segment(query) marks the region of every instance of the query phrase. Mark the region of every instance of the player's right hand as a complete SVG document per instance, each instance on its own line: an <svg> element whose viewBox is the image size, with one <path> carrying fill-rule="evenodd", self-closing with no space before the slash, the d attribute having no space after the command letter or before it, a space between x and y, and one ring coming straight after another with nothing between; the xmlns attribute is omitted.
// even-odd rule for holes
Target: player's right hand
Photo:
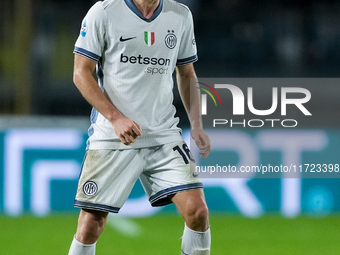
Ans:
<svg viewBox="0 0 340 255"><path fill-rule="evenodd" d="M209 138L202 128L194 128L193 130L192 128L191 135L193 139L194 139L197 146L200 150L199 154L201 155L201 158L207 158L211 151L211 143Z"/></svg>
<svg viewBox="0 0 340 255"><path fill-rule="evenodd" d="M142 133L142 131L140 125L134 121L124 116L121 116L115 120L112 124L114 131L123 144L127 145L127 146L132 144Z"/></svg>

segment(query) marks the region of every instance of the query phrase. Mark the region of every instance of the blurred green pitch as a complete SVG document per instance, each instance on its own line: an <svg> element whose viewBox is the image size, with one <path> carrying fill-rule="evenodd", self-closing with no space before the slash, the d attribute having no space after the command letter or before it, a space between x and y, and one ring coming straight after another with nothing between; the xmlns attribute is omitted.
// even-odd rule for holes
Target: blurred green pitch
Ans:
<svg viewBox="0 0 340 255"><path fill-rule="evenodd" d="M313 218L301 217L294 219L285 219L279 216L267 216L257 219L249 219L239 216L226 216L212 215L211 220L212 240L213 246L211 255L222 255L226 254L241 255L274 255L296 255L329 255L340 254L340 216L330 216L326 218ZM63 216L57 215L44 218L39 218L28 216L17 218L0 217L0 254L5 255L47 255L67 255L69 246L75 232L77 221L77 215L72 215ZM97 255L117 254L132 255L180 255L181 236L184 224L180 216L172 215L170 216L158 216L147 218L136 218L130 220L140 226L141 231L138 236L133 237L122 234L110 225L107 226L97 245ZM113 219L119 222L119 217Z"/></svg>

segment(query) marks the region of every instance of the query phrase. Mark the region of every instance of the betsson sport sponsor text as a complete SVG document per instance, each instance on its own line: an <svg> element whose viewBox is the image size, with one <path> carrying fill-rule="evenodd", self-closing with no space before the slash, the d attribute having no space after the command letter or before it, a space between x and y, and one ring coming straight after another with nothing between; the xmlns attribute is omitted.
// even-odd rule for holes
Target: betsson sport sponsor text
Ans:
<svg viewBox="0 0 340 255"><path fill-rule="evenodd" d="M170 59L160 58L154 58L156 57L151 58L146 56L146 57L140 56L142 55L136 56L132 56L128 57L122 53L120 57L120 62L122 63L126 63L144 65L152 65L152 67L148 66L144 72L148 74L154 75L159 74L168 74L171 61ZM155 67L156 65L161 66L163 67Z"/></svg>

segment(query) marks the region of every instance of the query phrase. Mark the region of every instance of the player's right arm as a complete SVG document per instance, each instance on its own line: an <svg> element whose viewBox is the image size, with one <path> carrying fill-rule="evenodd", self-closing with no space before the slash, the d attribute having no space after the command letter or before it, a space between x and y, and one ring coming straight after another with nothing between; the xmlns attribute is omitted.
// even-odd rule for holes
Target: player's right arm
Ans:
<svg viewBox="0 0 340 255"><path fill-rule="evenodd" d="M112 124L114 131L124 145L129 145L134 142L137 138L142 133L141 128L137 123L130 119L122 115L116 107L107 99L105 95L101 90L97 82L92 75L94 71L96 66L96 62L80 55L75 54L73 80L76 86L87 101L95 108Z"/></svg>

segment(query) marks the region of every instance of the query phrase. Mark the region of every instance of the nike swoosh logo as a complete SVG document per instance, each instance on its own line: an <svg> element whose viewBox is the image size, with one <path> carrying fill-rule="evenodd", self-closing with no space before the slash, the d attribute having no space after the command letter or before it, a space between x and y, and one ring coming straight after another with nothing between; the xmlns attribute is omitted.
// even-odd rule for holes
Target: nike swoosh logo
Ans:
<svg viewBox="0 0 340 255"><path fill-rule="evenodd" d="M121 42L123 42L133 39L137 38L136 37L124 38L122 37L124 36L121 36L120 39Z"/></svg>

